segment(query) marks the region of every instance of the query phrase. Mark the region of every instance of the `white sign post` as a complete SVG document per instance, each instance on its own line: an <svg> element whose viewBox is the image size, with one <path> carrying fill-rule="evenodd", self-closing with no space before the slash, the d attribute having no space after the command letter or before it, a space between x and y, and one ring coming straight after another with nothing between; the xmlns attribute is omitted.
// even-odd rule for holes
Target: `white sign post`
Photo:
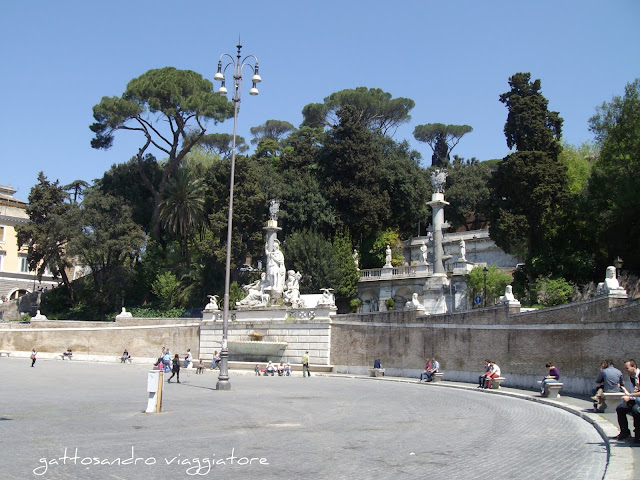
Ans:
<svg viewBox="0 0 640 480"><path fill-rule="evenodd" d="M159 370L148 371L147 387L148 395L148 404L145 413L160 413L162 406L162 395L163 375L163 371Z"/></svg>

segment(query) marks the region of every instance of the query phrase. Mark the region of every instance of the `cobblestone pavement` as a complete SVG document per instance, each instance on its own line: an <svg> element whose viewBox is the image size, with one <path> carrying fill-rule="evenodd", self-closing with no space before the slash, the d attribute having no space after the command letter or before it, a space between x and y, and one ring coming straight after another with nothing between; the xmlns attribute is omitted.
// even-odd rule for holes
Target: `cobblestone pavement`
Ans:
<svg viewBox="0 0 640 480"><path fill-rule="evenodd" d="M1 450L0 479L101 479L212 478L222 476L226 479L507 479L602 479L607 464L606 445L593 427L576 416L556 408L504 396L408 383L329 377L259 377L244 375L231 377L231 392L215 391L216 374L197 375L181 370L181 384L165 384L163 414L146 414L146 366L39 360L33 369L28 359L2 359L3 393L0 400Z"/></svg>

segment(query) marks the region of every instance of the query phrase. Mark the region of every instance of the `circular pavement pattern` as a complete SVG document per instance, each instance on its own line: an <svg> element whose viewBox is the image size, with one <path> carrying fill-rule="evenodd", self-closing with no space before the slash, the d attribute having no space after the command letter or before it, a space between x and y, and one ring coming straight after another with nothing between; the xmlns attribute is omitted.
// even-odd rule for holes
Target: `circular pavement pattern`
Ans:
<svg viewBox="0 0 640 480"><path fill-rule="evenodd" d="M104 364L39 360L33 369L28 359L2 359L3 386L0 398L1 451L0 478L93 479L221 478L230 479L513 479L602 479L606 468L606 447L601 437L588 423L565 411L537 403L470 390L450 389L424 384L335 377L259 377L244 375L231 377L231 392L215 391L217 373L200 375L181 370L181 384L165 384L163 414L143 414L147 402L146 367L137 365Z"/></svg>

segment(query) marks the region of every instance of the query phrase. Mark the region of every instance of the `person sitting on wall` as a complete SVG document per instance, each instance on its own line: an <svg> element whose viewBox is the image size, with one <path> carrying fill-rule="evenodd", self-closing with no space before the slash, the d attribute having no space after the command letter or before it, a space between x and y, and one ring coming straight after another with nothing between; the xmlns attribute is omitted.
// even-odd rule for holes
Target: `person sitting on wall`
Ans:
<svg viewBox="0 0 640 480"><path fill-rule="evenodd" d="M204 369L205 367L204 362L202 358L200 358L196 373L197 374L202 374L204 373Z"/></svg>
<svg viewBox="0 0 640 480"><path fill-rule="evenodd" d="M63 353L64 356L70 360L71 360L73 353L72 354L72 349L69 347L66 352Z"/></svg>
<svg viewBox="0 0 640 480"><path fill-rule="evenodd" d="M289 362L285 363L285 375L287 376L291 376L292 372L291 366Z"/></svg>
<svg viewBox="0 0 640 480"><path fill-rule="evenodd" d="M479 376L479 384L477 388L484 388L484 385L486 380L486 376L488 373L490 369L490 360L486 359L485 359L484 363L484 367L485 369L483 374Z"/></svg>
<svg viewBox="0 0 640 480"><path fill-rule="evenodd" d="M266 367L265 372L265 376L269 375L274 376L276 369L272 362L270 361L269 361Z"/></svg>
<svg viewBox="0 0 640 480"><path fill-rule="evenodd" d="M640 443L640 418L637 413L637 409L633 410L636 405L634 396L640 395L635 389L640 385L638 378L640 375L640 371L635 360L628 360L624 365L626 373L628 374L632 387L633 393L630 393L625 387L623 382L620 382L621 390L626 394L621 403L617 406L616 410L620 431L619 435L613 438L621 440L631 437L631 433L629 429L627 415L631 414L633 419L635 434L634 443Z"/></svg>
<svg viewBox="0 0 640 480"><path fill-rule="evenodd" d="M560 377L559 370L551 363L546 363L546 367L549 371L548 375L543 378L541 385L541 396L546 396L549 394L546 390L546 385L550 383L557 383Z"/></svg>
<svg viewBox="0 0 640 480"><path fill-rule="evenodd" d="M220 369L219 368L219 365L221 361L221 358L220 353L219 355L217 351L215 351L213 356L211 366L211 370L213 370L216 368Z"/></svg>
<svg viewBox="0 0 640 480"><path fill-rule="evenodd" d="M125 347L125 349L122 356L121 357L121 363L126 363L127 361L131 361L131 357L129 354L128 350Z"/></svg>
<svg viewBox="0 0 640 480"><path fill-rule="evenodd" d="M376 369L383 369L380 359L376 359L374 362L374 364L373 368ZM382 372L382 376L384 376L384 372Z"/></svg>
<svg viewBox="0 0 640 480"><path fill-rule="evenodd" d="M440 366L438 361L434 358L433 359L431 363L431 368L427 371L425 377L426 375L427 382L431 382L432 381Z"/></svg>
<svg viewBox="0 0 640 480"><path fill-rule="evenodd" d="M490 362L490 369L487 373L485 380L485 384L483 388L487 388L486 389L490 388L491 383L491 379L500 377L501 373L500 367L493 360L491 361Z"/></svg>
<svg viewBox="0 0 640 480"><path fill-rule="evenodd" d="M420 381L421 382L427 378L427 375L432 366L430 358L427 357L426 359L425 370L421 373L419 382Z"/></svg>
<svg viewBox="0 0 640 480"><path fill-rule="evenodd" d="M277 367L278 376L283 376L284 374L285 369L284 364L282 361Z"/></svg>

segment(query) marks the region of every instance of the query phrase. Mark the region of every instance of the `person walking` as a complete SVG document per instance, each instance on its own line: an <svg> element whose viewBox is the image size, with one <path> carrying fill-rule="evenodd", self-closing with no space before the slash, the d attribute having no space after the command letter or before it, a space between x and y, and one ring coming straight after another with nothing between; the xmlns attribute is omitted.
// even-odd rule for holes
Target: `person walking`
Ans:
<svg viewBox="0 0 640 480"><path fill-rule="evenodd" d="M34 366L36 362L37 351L36 351L34 347L31 352L30 358L32 361L31 367L35 367Z"/></svg>
<svg viewBox="0 0 640 480"><path fill-rule="evenodd" d="M176 374L177 376L177 383L180 383L179 377L180 373L180 359L179 354L178 355L177 352L172 360L172 374L170 378L168 379L168 383L170 383L170 381Z"/></svg>
<svg viewBox="0 0 640 480"><path fill-rule="evenodd" d="M310 377L309 362L309 353L310 352L306 351L302 358L302 363L303 377L305 377L305 374Z"/></svg>

